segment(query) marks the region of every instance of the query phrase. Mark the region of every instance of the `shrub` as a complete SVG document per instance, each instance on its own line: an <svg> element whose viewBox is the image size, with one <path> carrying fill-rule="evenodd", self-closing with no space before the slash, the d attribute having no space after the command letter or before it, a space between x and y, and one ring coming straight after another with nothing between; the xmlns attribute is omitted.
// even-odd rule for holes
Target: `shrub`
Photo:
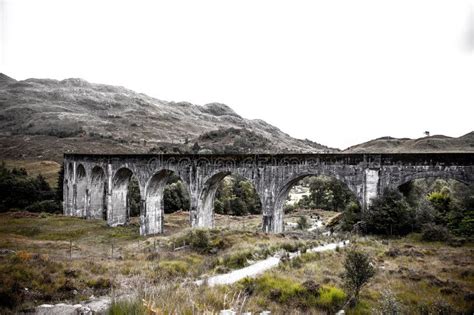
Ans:
<svg viewBox="0 0 474 315"><path fill-rule="evenodd" d="M201 229L197 229L189 231L187 238L192 249L199 251L204 252L208 251L210 248L211 243L210 245L209 233L207 230Z"/></svg>
<svg viewBox="0 0 474 315"><path fill-rule="evenodd" d="M285 214L287 214L295 211L298 207L296 204L285 204L283 210Z"/></svg>
<svg viewBox="0 0 474 315"><path fill-rule="evenodd" d="M42 213L62 213L62 208L60 204L55 200L44 200L42 201L38 201L25 208L25 212L26 211L38 213L44 212Z"/></svg>
<svg viewBox="0 0 474 315"><path fill-rule="evenodd" d="M276 277L268 275L264 275L256 280L256 291L260 292L264 294L271 299L280 303L285 303L297 299L305 294L306 290L301 284L288 278Z"/></svg>
<svg viewBox="0 0 474 315"><path fill-rule="evenodd" d="M303 230L308 229L309 227L309 223L306 216L300 216L297 223L298 225L298 229Z"/></svg>
<svg viewBox="0 0 474 315"><path fill-rule="evenodd" d="M100 278L88 280L87 283L88 286L97 290L108 290L111 286L112 283L109 278L108 280L107 278L99 277Z"/></svg>
<svg viewBox="0 0 474 315"><path fill-rule="evenodd" d="M329 313L333 313L339 310L342 306L346 298L344 291L338 288L327 286L325 286L320 289L319 299L318 297L316 304L320 307L325 310Z"/></svg>
<svg viewBox="0 0 474 315"><path fill-rule="evenodd" d="M187 274L188 270L188 264L182 261L172 260L170 261L161 261L158 265L158 267L156 271L162 276L168 277L172 277L181 276Z"/></svg>
<svg viewBox="0 0 474 315"><path fill-rule="evenodd" d="M423 226L421 238L424 241L445 241L450 240L451 236L448 229L445 227L433 224L427 224Z"/></svg>
<svg viewBox="0 0 474 315"><path fill-rule="evenodd" d="M243 267L247 265L247 261L252 257L252 252L248 250L244 251L241 251L224 256L224 257L222 261L222 265L232 269L235 269Z"/></svg>
<svg viewBox="0 0 474 315"><path fill-rule="evenodd" d="M359 203L355 202L350 202L346 207L344 211L342 220L341 225L342 230L345 231L352 231L355 224L359 221L361 216Z"/></svg>
<svg viewBox="0 0 474 315"><path fill-rule="evenodd" d="M446 190L442 192L435 191L430 193L427 198L435 208L437 210L443 215L444 215L449 211L449 207L451 202L451 198L448 192Z"/></svg>
<svg viewBox="0 0 474 315"><path fill-rule="evenodd" d="M395 315L400 314L402 313L402 309L400 303L395 296L390 290L384 290L382 293L381 299L379 300L379 304L377 308L373 309L375 314L386 315Z"/></svg>
<svg viewBox="0 0 474 315"><path fill-rule="evenodd" d="M412 231L414 222L413 219L413 211L401 193L395 190L386 190L383 195L373 200L371 205L368 210L363 212L363 220L365 224L365 230L369 233L389 235L404 235Z"/></svg>
<svg viewBox="0 0 474 315"><path fill-rule="evenodd" d="M360 251L356 250L351 250L347 252L344 264L345 269L343 275L345 285L353 295L354 301L357 304L359 293L363 286L367 284L370 279L374 276L375 270L371 263L368 255Z"/></svg>
<svg viewBox="0 0 474 315"><path fill-rule="evenodd" d="M244 291L248 294L254 294L263 295L264 297L279 303L284 303L304 309L313 308L317 307L330 313L339 309L342 305L347 296L341 289L329 286L320 286L311 280L301 283L291 279L279 276L275 276L267 274L255 279L247 278L241 281L240 285L244 287Z"/></svg>

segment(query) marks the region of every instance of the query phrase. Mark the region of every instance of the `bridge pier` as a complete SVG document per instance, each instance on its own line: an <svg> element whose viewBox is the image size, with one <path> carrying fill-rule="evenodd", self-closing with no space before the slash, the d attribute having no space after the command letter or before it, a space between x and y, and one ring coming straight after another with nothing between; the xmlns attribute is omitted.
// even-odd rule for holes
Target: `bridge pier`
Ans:
<svg viewBox="0 0 474 315"><path fill-rule="evenodd" d="M364 178L363 185L362 198L359 197L359 199L362 199L362 205L361 203L362 210L366 210L371 204L373 199L377 198L381 192L380 191L380 184L379 186L380 179L379 174L381 169L374 169L368 168L364 170Z"/></svg>

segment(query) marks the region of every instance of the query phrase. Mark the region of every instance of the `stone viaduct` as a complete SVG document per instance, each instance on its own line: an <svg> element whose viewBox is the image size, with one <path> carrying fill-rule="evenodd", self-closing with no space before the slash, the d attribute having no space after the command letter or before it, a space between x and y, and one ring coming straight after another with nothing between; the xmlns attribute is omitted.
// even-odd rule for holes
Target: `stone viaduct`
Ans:
<svg viewBox="0 0 474 315"><path fill-rule="evenodd" d="M139 184L141 200L140 221L140 234L145 235L162 233L164 221L163 200L163 192L168 179L173 173L181 178L188 190L190 197L190 225L194 227L212 227L214 197L219 183L226 175L237 174L252 182L261 200L264 232L283 233L283 206L289 192L293 185L306 176L319 175L331 176L343 182L357 197L363 209L367 208L371 201L387 188L395 188L414 179L426 177L436 177L456 180L469 184L474 183L474 153L429 153L425 154L277 154L273 155L231 154L202 155L198 154L128 155L64 154L64 215L106 219L110 226L126 224L129 218L129 209L127 197L129 181L134 174Z"/></svg>

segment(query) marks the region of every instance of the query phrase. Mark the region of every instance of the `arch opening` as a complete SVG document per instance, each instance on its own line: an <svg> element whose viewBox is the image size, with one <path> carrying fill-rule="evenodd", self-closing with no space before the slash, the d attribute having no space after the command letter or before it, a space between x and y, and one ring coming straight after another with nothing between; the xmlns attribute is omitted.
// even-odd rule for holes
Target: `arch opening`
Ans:
<svg viewBox="0 0 474 315"><path fill-rule="evenodd" d="M175 212L181 210L189 210L190 206L189 192L187 186L176 173L170 170L161 170L153 175L148 182L146 188L146 192L145 205L141 227L141 234L146 235L159 233L163 233L165 225L164 214Z"/></svg>
<svg viewBox="0 0 474 315"><path fill-rule="evenodd" d="M91 174L90 197L87 217L95 219L102 219L107 220L106 201L106 177L103 168L99 166L95 166L92 170Z"/></svg>
<svg viewBox="0 0 474 315"><path fill-rule="evenodd" d="M307 229L311 231L323 228L322 227L321 215L336 215L336 212L343 212L347 213L352 212L360 213L361 206L360 201L353 188L348 186L344 181L332 176L312 174L307 174L296 177L283 186L278 195L275 204L274 224L278 232L291 229ZM288 216L287 222L284 222L284 215Z"/></svg>
<svg viewBox="0 0 474 315"><path fill-rule="evenodd" d="M424 233L437 226L449 231L451 234L466 236L472 236L474 232L474 186L456 178L430 176L428 177L418 177L405 182L397 187L398 191L402 193L403 197L409 205L412 214L411 230Z"/></svg>
<svg viewBox="0 0 474 315"><path fill-rule="evenodd" d="M254 184L249 180L237 174L233 174L230 172L221 172L208 179L200 195L198 203L198 220L197 225L204 227L211 227L215 225L233 226L236 224L229 221L225 215L240 216L262 215L262 203L260 197L255 188ZM216 214L218 214L218 222L215 222Z"/></svg>
<svg viewBox="0 0 474 315"><path fill-rule="evenodd" d="M76 169L76 198L75 202L76 216L82 217L86 217L87 202L88 198L87 180L86 171L83 165L79 164Z"/></svg>

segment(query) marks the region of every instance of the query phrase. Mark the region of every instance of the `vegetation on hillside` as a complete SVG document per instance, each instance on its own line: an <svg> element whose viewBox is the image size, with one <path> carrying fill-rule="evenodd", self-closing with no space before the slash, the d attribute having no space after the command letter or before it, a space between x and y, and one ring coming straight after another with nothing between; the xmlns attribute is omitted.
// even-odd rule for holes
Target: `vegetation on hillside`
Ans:
<svg viewBox="0 0 474 315"><path fill-rule="evenodd" d="M0 212L4 212L13 209L24 209L33 212L40 212L44 211L53 212L57 212L61 211L59 204L56 199L56 194L46 181L44 177L40 174L35 177L29 177L27 171L22 168L18 169L14 168L9 170L2 161L0 165Z"/></svg>

